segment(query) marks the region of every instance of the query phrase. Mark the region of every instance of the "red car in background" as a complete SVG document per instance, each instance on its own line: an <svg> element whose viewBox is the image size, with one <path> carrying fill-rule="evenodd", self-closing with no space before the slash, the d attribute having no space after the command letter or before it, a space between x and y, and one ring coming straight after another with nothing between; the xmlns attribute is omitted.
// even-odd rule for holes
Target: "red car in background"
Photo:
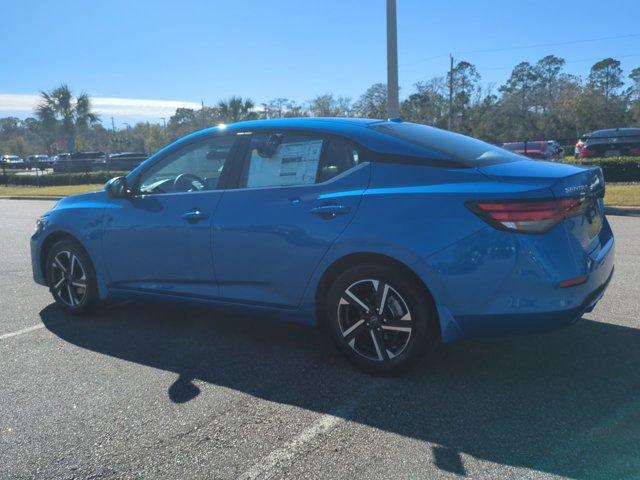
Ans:
<svg viewBox="0 0 640 480"><path fill-rule="evenodd" d="M502 147L506 149L533 159L552 160L562 158L563 154L563 149L556 141L550 140L538 140L540 141L511 142L503 143Z"/></svg>

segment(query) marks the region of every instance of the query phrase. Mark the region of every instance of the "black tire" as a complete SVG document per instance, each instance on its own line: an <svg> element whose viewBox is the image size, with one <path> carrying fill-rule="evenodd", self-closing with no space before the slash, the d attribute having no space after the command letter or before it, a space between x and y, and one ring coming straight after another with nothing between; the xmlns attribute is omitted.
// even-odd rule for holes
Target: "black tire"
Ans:
<svg viewBox="0 0 640 480"><path fill-rule="evenodd" d="M53 245L47 255L45 266L46 278L52 295L57 304L70 313L79 315L86 314L92 311L98 303L98 295L95 271L91 260L85 251L77 242L70 240L61 240Z"/></svg>
<svg viewBox="0 0 640 480"><path fill-rule="evenodd" d="M326 298L325 311L325 322L338 347L350 362L366 372L378 375L394 375L405 371L414 365L426 351L435 346L438 339L435 309L428 293L409 276L397 269L383 264L366 264L349 268L338 277L329 288ZM378 310L382 304L382 315Z"/></svg>

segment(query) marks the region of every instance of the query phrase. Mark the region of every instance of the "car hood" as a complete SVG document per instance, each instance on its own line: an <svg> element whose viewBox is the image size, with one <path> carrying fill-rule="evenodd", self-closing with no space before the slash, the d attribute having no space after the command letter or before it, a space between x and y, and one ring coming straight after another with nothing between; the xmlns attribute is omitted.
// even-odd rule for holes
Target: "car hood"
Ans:
<svg viewBox="0 0 640 480"><path fill-rule="evenodd" d="M100 189L100 191L71 195L63 198L53 207L52 211L57 210L71 208L104 208L107 204L108 196L106 191Z"/></svg>

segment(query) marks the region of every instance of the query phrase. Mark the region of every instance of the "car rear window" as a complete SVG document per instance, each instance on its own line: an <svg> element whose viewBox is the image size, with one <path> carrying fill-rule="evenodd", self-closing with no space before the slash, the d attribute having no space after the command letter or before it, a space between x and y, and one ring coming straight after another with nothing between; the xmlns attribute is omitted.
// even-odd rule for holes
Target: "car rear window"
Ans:
<svg viewBox="0 0 640 480"><path fill-rule="evenodd" d="M500 163L504 163L523 160L521 156L502 148L471 137L419 124L411 123L380 122L369 125L369 128L381 133L387 134L401 140L409 142L429 150L434 150L466 166L471 167Z"/></svg>

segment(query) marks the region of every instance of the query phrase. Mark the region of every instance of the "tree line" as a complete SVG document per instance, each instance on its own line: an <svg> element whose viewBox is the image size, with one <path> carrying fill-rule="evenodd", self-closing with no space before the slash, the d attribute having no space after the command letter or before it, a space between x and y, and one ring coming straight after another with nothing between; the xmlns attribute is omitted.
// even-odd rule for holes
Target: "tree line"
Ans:
<svg viewBox="0 0 640 480"><path fill-rule="evenodd" d="M513 140L556 139L569 143L586 132L602 128L640 126L640 66L625 74L618 59L607 58L595 63L584 78L564 72L565 59L549 54L533 64L525 61L515 66L506 81L500 86L483 84L478 68L470 62L460 61L445 75L418 82L401 103L401 114L405 120L445 128L450 124L452 130L496 143ZM200 109L178 108L165 124L144 122L118 129L109 129L92 110L91 99L85 92L75 96L65 84L49 92L41 92L40 101L32 117L21 120L15 117L0 118L0 151L4 154L58 153L64 151L85 150L154 152L173 139L207 126L250 119L314 116L347 116L377 118L386 118L386 84L378 83L371 86L357 99L336 96L332 93L321 94L302 104L283 97L259 104L248 98L234 97Z"/></svg>

